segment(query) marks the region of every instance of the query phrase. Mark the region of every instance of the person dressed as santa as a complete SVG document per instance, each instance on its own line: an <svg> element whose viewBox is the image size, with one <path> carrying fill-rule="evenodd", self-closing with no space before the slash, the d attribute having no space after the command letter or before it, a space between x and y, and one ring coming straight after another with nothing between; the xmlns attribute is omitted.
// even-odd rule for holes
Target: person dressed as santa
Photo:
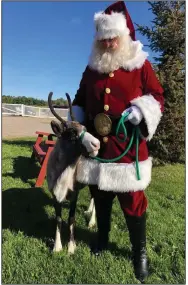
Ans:
<svg viewBox="0 0 188 285"><path fill-rule="evenodd" d="M93 253L97 255L108 247L111 214L113 199L117 196L126 221L132 246L134 268L136 277L142 282L148 274L148 266L146 248L146 217L147 199L144 192L151 180L152 159L148 154L147 141L151 140L161 119L164 106L163 90L148 59L148 53L142 50L143 46L140 41L136 41L134 27L124 2L120 1L112 4L103 12L95 13L94 18L96 32L91 53L88 64L84 72L77 92L73 101L73 109L76 119L87 127L87 131L100 140L99 159L93 158L82 158L78 163L77 177L78 181L89 185L95 202L98 230L98 238L97 247L92 249ZM119 129L118 136L116 131L121 118L127 131L125 140L125 131ZM139 128L138 145L136 141L136 136L132 137L134 128ZM139 176L135 160L138 155ZM83 139L85 146L87 138ZM92 144L88 141L90 148ZM93 150L97 147L93 145Z"/></svg>

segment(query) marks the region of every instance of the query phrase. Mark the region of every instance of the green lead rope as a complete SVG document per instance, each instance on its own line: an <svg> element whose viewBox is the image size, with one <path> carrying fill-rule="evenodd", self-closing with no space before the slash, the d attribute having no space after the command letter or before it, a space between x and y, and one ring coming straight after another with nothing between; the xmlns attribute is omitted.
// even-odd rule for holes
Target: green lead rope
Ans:
<svg viewBox="0 0 188 285"><path fill-rule="evenodd" d="M111 162L115 162L117 161L127 154L131 147L133 143L135 137L136 135L136 170L137 180L141 180L140 175L138 159L139 140L139 127L137 126L136 125L133 129L132 135L129 143L127 147L123 153L117 157L112 159L105 159L97 157L93 157L93 159L94 159L101 162L107 162L105 163ZM121 116L116 129L116 138L117 138L119 142L125 142L127 138L127 131L124 123L129 114L128 112ZM120 131L121 130L123 130L123 139L122 139L119 137Z"/></svg>
<svg viewBox="0 0 188 285"><path fill-rule="evenodd" d="M136 135L136 170L137 180L140 180L140 174L138 160L139 139L139 127L137 126L136 125L133 129L132 135L129 143L126 150L120 155L118 157L111 159L105 159L97 157L92 157L92 158L98 161L107 163L111 162L115 162L119 160L124 156L125 156L130 149L133 143L135 137ZM121 116L116 129L116 138L117 138L119 142L125 142L127 138L127 131L124 123L129 114L129 112L128 112ZM121 130L123 130L123 139L122 139L119 137L120 131ZM81 139L82 140L84 136L85 132L83 132L80 137Z"/></svg>

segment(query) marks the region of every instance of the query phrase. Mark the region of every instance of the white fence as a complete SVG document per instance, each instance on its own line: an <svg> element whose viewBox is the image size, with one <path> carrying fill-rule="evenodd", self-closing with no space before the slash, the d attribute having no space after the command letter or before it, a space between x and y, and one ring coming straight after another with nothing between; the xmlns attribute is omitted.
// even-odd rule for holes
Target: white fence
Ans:
<svg viewBox="0 0 188 285"><path fill-rule="evenodd" d="M3 115L18 116L27 116L31 117L48 118L54 118L54 116L51 112L49 108L45 108L30 106L25 105L21 104L9 104L3 103L2 106L2 113ZM55 110L61 117L65 119L67 118L68 110L69 109L55 108Z"/></svg>

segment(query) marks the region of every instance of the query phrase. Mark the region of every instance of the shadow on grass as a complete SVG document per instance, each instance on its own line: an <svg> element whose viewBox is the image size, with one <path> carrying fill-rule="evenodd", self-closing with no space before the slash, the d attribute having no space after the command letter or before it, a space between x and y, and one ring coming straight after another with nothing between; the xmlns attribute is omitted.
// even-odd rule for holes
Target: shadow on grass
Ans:
<svg viewBox="0 0 188 285"><path fill-rule="evenodd" d="M2 192L2 229L9 229L16 232L21 231L26 235L42 239L51 250L54 241L56 225L54 208L52 208L53 214L53 218L49 218L45 210L45 206L53 206L53 200L46 194L42 188L25 188L21 189L17 188L11 188L7 190ZM76 240L85 243L88 247L94 244L96 240L96 233L89 230L90 229L75 226L75 236ZM110 251L116 256L130 257L130 253L125 244L125 249L119 249L114 243L110 243ZM63 210L62 213L63 222L62 229L62 238L65 245L67 245L69 236L68 225L67 221L63 217ZM69 208L69 204L67 201L63 206L63 208Z"/></svg>
<svg viewBox="0 0 188 285"><path fill-rule="evenodd" d="M44 236L45 223L47 222L48 218L45 212L43 207L46 205L52 205L52 200L45 194L41 188L28 188L28 189L11 188L2 192L2 228L4 229L8 228L15 231L23 231L26 235L40 237Z"/></svg>
<svg viewBox="0 0 188 285"><path fill-rule="evenodd" d="M24 183L28 183L28 180L31 179L37 179L40 169L40 167L38 163L33 159L30 158L32 157L17 156L19 157L14 158L13 165L13 173L6 173L2 175L5 177L20 178ZM31 182L29 182L31 186L34 186L35 184Z"/></svg>
<svg viewBox="0 0 188 285"><path fill-rule="evenodd" d="M49 218L45 211L44 207L49 206L53 206L53 199L49 198L42 188L31 188L27 189L11 188L7 190L2 192L2 229L7 229L8 228L16 232L21 231L26 235L35 237L40 238L47 242L52 239L54 239L56 225L55 218L55 212L53 208L53 219ZM82 229L78 229L77 235L82 237L82 241L86 242L89 239L87 238L89 231ZM68 226L65 220L63 223L64 235L68 230ZM67 236L63 235L63 240L65 237L67 241L68 239L68 233L65 235ZM69 207L68 203L64 203L66 204L62 207L67 208ZM62 213L63 216L63 210Z"/></svg>
<svg viewBox="0 0 188 285"><path fill-rule="evenodd" d="M33 158L32 160L30 155L30 157L20 156L18 156L14 158L13 163L13 173L6 173L2 175L5 177L20 178L24 183L28 183L28 179L36 179L38 176L40 169L40 167ZM19 140L15 139L13 140L3 140L2 142L7 145L18 146L26 146L30 148L31 150L31 156L32 154L32 147L34 144L35 139L31 140ZM31 186L34 186L34 183L29 182ZM3 144L2 147L3 149Z"/></svg>

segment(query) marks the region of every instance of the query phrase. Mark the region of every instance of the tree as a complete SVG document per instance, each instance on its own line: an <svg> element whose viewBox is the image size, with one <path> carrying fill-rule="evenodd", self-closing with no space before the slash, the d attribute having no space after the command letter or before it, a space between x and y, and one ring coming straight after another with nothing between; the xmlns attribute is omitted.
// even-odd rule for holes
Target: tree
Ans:
<svg viewBox="0 0 188 285"><path fill-rule="evenodd" d="M2 101L3 103L16 104L23 104L31 106L44 106L48 107L48 103L47 101L34 98L30 97L20 96L15 97L15 96L6 95L2 95ZM68 105L68 104L67 100L61 98L52 101L54 105L63 106L66 108Z"/></svg>
<svg viewBox="0 0 188 285"><path fill-rule="evenodd" d="M159 80L164 90L165 108L162 118L157 130L156 134L153 139L149 144L149 148L156 159L156 162L160 163L169 162L185 162L185 1L158 1L156 2L149 2L150 8L154 15L154 18L152 22L152 27L137 25L138 29L137 29L142 35L146 36L149 42L149 46L151 50L157 53L155 59L155 69Z"/></svg>

